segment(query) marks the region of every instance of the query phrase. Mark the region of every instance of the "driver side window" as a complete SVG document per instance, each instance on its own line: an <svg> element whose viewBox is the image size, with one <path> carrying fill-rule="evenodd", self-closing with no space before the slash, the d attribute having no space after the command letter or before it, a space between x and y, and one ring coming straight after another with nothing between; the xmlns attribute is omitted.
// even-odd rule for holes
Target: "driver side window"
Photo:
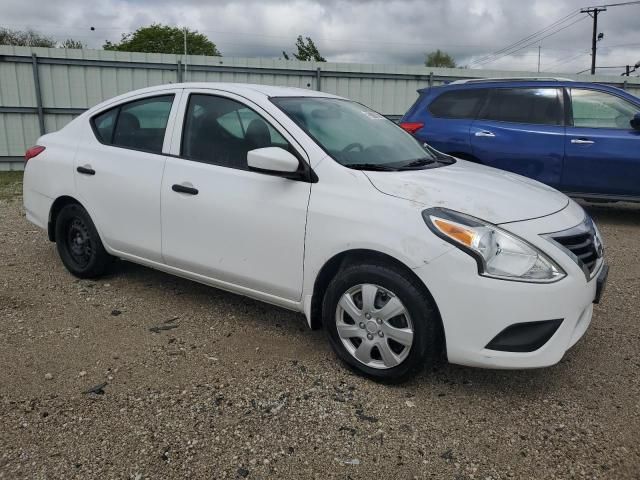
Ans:
<svg viewBox="0 0 640 480"><path fill-rule="evenodd" d="M188 159L238 169L247 170L247 153L251 150L267 147L280 147L286 150L291 150L289 143L266 121L255 112L239 102L226 98L203 94L191 94L186 112L182 138L181 155Z"/></svg>
<svg viewBox="0 0 640 480"><path fill-rule="evenodd" d="M594 90L582 89L572 89L571 91L573 114L573 122L575 127L598 128L630 129L630 122L639 109L631 103L621 98L611 94Z"/></svg>

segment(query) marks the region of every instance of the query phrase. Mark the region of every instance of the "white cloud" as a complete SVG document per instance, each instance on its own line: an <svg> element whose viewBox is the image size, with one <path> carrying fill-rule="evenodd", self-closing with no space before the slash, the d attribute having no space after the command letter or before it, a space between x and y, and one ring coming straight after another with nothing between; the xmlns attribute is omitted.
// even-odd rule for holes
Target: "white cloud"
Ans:
<svg viewBox="0 0 640 480"><path fill-rule="evenodd" d="M217 44L222 53L228 56L255 56L278 57L283 49L291 52L298 34L312 37L327 60L372 63L422 63L425 52L439 48L450 53L463 65L519 40L583 6L585 0L465 0L386 0L290 0L183 0L179 2L164 0L103 0L97 3L78 0L30 0L4 0L1 25L11 28L32 27L61 39L72 37L99 48L105 39L118 40L121 34L152 22L190 26L203 32ZM640 16L640 5L612 8L600 15L599 25L606 38L599 44L598 65L631 65L640 60L640 42L637 38L637 20ZM574 73L590 66L591 19L586 19L542 41L542 69ZM537 66L537 42L520 51L485 64L483 68L535 70ZM617 74L623 70L610 70Z"/></svg>

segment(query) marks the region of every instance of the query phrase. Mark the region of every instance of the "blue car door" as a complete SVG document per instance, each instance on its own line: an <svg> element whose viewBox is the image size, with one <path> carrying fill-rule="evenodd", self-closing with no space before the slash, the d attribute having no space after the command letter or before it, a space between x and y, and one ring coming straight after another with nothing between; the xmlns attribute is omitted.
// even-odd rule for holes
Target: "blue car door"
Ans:
<svg viewBox="0 0 640 480"><path fill-rule="evenodd" d="M417 112L416 119L425 125L414 134L421 142L426 142L434 148L445 153L464 156L471 154L471 149L469 133L470 127L485 99L487 93L486 89L471 88L445 92L436 97L434 101L429 104L427 111L423 112Z"/></svg>
<svg viewBox="0 0 640 480"><path fill-rule="evenodd" d="M570 88L573 125L567 127L566 144L566 155L562 183L562 189L566 191L614 196L640 196L640 131L632 129L629 122L636 113L640 112L640 106L620 96L608 92L587 88Z"/></svg>
<svg viewBox="0 0 640 480"><path fill-rule="evenodd" d="M562 88L552 87L526 87L514 88L493 88L487 102L470 129L472 152L480 163L523 175L555 187L560 185L564 155L565 132Z"/></svg>

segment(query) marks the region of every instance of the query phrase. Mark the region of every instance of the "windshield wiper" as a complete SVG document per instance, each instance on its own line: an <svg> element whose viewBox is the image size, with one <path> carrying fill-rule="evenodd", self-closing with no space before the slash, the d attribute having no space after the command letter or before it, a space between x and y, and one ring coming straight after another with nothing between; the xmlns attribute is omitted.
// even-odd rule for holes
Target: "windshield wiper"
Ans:
<svg viewBox="0 0 640 480"><path fill-rule="evenodd" d="M420 158L412 161L407 164L403 165L399 168L400 170L417 168L423 166L430 165L437 162L437 160L424 157L426 158Z"/></svg>
<svg viewBox="0 0 640 480"><path fill-rule="evenodd" d="M365 163L356 163L352 164L344 164L344 166L348 168L360 170L383 171L397 171L397 168L381 164Z"/></svg>

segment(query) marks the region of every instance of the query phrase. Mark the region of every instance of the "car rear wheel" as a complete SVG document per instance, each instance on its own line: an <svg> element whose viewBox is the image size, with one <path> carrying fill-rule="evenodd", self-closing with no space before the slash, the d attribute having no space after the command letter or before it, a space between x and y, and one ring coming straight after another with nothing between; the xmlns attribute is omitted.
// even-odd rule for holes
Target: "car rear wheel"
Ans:
<svg viewBox="0 0 640 480"><path fill-rule="evenodd" d="M391 267L365 264L349 266L339 272L329 285L323 303L323 323L334 351L349 367L373 379L392 383L403 381L433 363L441 351L441 339L438 315L432 300L418 281Z"/></svg>
<svg viewBox="0 0 640 480"><path fill-rule="evenodd" d="M66 268L74 275L80 278L92 278L102 275L106 270L113 257L106 252L94 224L86 210L80 204L71 204L62 208L56 219L55 228L55 234L57 249L61 259Z"/></svg>

